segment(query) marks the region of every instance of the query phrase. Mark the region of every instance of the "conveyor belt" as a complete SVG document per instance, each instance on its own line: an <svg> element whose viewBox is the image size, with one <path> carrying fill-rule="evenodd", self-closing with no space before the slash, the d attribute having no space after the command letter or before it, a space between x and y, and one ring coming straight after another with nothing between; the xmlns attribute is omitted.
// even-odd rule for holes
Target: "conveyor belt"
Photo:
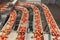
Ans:
<svg viewBox="0 0 60 40"><path fill-rule="evenodd" d="M44 10L44 13L47 20L49 23L48 24L50 24L49 26L51 26L53 28L50 22L52 21L54 25L55 24L56 26L55 26L58 29L57 25L54 19L53 19L51 12L49 10L44 4L41 5L39 5L42 6L43 9ZM48 19L48 16L49 16L49 19ZM51 21L50 18L52 18ZM49 20L50 20L50 21ZM51 31L51 30L50 30ZM57 31L58 32L58 31ZM53 35L54 35L54 34Z"/></svg>
<svg viewBox="0 0 60 40"><path fill-rule="evenodd" d="M35 38L36 40L44 40L44 38L43 38L43 29L42 29L42 26L43 24L41 23L41 20L44 20L45 19L45 21L47 21L46 25L48 23L49 29L50 29L50 35L51 35L51 39L50 40L60 40L60 39L58 39L60 37L60 34L59 34L59 28L58 28L58 25L56 23L53 17L52 17L52 15L49 9L48 9L48 7L41 3L38 2L17 2L17 4L15 5L15 8L16 8L23 11L23 14L20 21L21 21L18 28L18 34L16 33L16 36L15 37L17 37L17 39L16 40L18 39L18 40L23 39L23 40L26 40L25 36L26 37L25 33L26 35L27 27L28 27L28 18L30 18L28 17L29 16L27 10L25 9L26 8L26 6L28 6L32 8L34 12L33 12L34 15L33 16L34 19L33 19L34 21L33 21L33 28L34 30L33 31L34 31L34 35L33 38ZM7 21L6 25L4 25L3 29L2 29L2 32L0 33L0 40L2 40L2 36L4 40L7 38L8 35L10 33L8 40L10 40L11 39L11 35L13 35L13 32L10 33L12 26L14 24L14 20L10 20L10 19L12 19L12 18L9 18L9 20ZM44 17L46 17L44 19L42 18L41 14L40 14L41 12L40 12L41 10L39 11L39 9L38 9L39 7L37 5L39 5L43 10L44 11L44 15L46 15ZM7 8L8 5L7 6L5 6L2 8L4 12L5 8ZM14 15L13 12L12 13L13 14L11 17ZM15 2L12 2L14 4L16 1ZM21 38L18 37L21 36ZM11 24L10 22L12 22ZM9 26L9 27L6 27ZM34 5L36 5L34 6ZM25 8L24 7L25 6ZM4 8L4 7L6 7ZM2 10L0 9L2 11ZM16 16L16 14L15 15ZM27 19L26 18L27 17ZM8 22L8 21L10 21ZM28 34L28 35L30 35ZM20 8L20 9L19 9ZM24 9L23 8L24 8ZM15 12L14 12L15 13ZM27 14L27 15L26 15ZM42 14L43 15L43 14ZM27 15L28 15L28 16ZM14 17L13 17L14 18ZM16 17L15 17L16 18ZM46 18L46 19L45 19ZM12 21L13 21L13 22ZM10 28L11 27L11 28ZM37 32L38 31L38 32ZM14 34L15 35L15 34ZM3 37L4 36L4 37ZM23 37L24 36L24 37ZM12 38L13 38L13 37Z"/></svg>
<svg viewBox="0 0 60 40"><path fill-rule="evenodd" d="M50 30L52 35L56 35L56 34L59 35L59 34L56 33L60 33L58 32L59 31L59 28L58 28L56 23L53 17L51 16L53 21L53 23L51 25L48 23L49 27L53 25L54 26L55 25L55 29L51 31L51 28ZM33 3L33 2L31 3L31 2L28 3L28 2L26 2L27 4L39 4L39 6L41 6L44 9L44 14L45 14L45 16L48 16L48 13L49 13L49 16L51 12L49 10L45 5L37 2ZM45 12L49 11L48 13L45 14ZM45 19L48 20L48 19ZM53 28L53 27L50 27ZM56 29L58 29L56 30ZM45 9L46 9L46 10ZM48 9L48 10L47 9ZM50 19L49 19L50 20ZM47 21L48 22L48 21ZM58 31L57 31L58 30ZM55 32L56 31L56 32Z"/></svg>
<svg viewBox="0 0 60 40"><path fill-rule="evenodd" d="M11 40L12 39L13 40L17 37L18 33L17 34L17 29L19 25L19 23L21 19L22 14L21 10L19 10L15 9L17 13L17 17L15 22L13 26L13 29L7 39L7 40ZM13 35L13 36L12 37L12 35Z"/></svg>
<svg viewBox="0 0 60 40"><path fill-rule="evenodd" d="M16 12L13 10L10 11L10 16L8 20L2 29L1 32L2 32L2 34L0 34L0 39L2 39L2 40L6 39L6 38L9 34L15 21L17 15ZM2 38L3 37L3 39ZM4 37L3 36L4 36Z"/></svg>
<svg viewBox="0 0 60 40"><path fill-rule="evenodd" d="M26 40L26 34L28 33L26 33L28 25L28 18L29 16L28 15L29 13L26 8L19 6L20 7L15 7L20 10L21 10L23 14L22 15L19 26L17 31L18 31L17 37L16 40Z"/></svg>
<svg viewBox="0 0 60 40"><path fill-rule="evenodd" d="M35 9L34 9L36 7L32 6L30 5L32 4L28 4L28 5L25 3L19 3L18 6L20 5L23 6L21 5L26 6L31 6L33 9L34 11ZM35 39L37 40L39 38ZM36 11L33 12L35 13ZM36 9L37 10L37 7ZM38 13L39 13L39 12L38 11ZM34 25L35 25L35 24L34 23ZM37 24L37 26L38 26L38 25ZM41 30L40 29L40 31L41 31ZM43 37L42 36L42 38L43 38ZM42 39L41 38L41 40L42 40ZM34 8L33 8L33 7L34 7ZM34 14L34 15L35 15L35 14Z"/></svg>
<svg viewBox="0 0 60 40"><path fill-rule="evenodd" d="M36 40L44 40L43 36L42 37L41 20L40 20L40 13L37 7L34 6L31 7L34 9L34 26L35 26L34 38L36 38ZM40 36L37 36L37 35L40 35ZM38 30L39 30L39 31ZM38 32L37 32L38 31ZM36 33L37 33L37 34ZM37 36L37 37L36 36ZM41 36L41 37L40 37ZM39 38L38 37L39 37Z"/></svg>
<svg viewBox="0 0 60 40"><path fill-rule="evenodd" d="M38 4L43 8L45 16L49 26L50 30L50 32L52 35L50 40L53 40L52 36L60 35L57 33L59 33L59 29L58 26L55 21L54 18L53 18L51 13L47 6L43 5L45 4L36 3ZM54 38L54 40L55 40L55 39Z"/></svg>
<svg viewBox="0 0 60 40"><path fill-rule="evenodd" d="M43 9L42 10L42 6L41 8L38 4L33 4L37 7L39 7L37 8L41 11L40 16L41 14L41 19L43 28L44 38L44 40L50 40L50 32L47 21L46 20ZM46 39L46 37L47 37L47 38Z"/></svg>
<svg viewBox="0 0 60 40"><path fill-rule="evenodd" d="M23 6L28 9L29 13L29 24L30 28L29 26L30 30L26 30L30 33L27 33L26 40L33 40L35 39L30 38L34 35L32 31L34 30L33 29L32 27L33 25L33 12L32 8L28 6ZM32 20L31 21L31 19L32 19Z"/></svg>
<svg viewBox="0 0 60 40"><path fill-rule="evenodd" d="M52 25L54 26L55 25L56 29L58 29L57 25L56 24L55 20L53 18L49 10L47 7L45 8L45 6L43 5L44 6L40 5L40 6L42 6L43 9L44 9L44 12L47 22L49 22L48 24L49 24L49 27L50 27L50 31L52 35L55 35L58 31L54 29L52 31L51 28L53 28ZM47 18L49 17L50 18L51 16L52 20L48 19ZM53 40L53 39L50 39L50 40ZM48 9L48 10L47 10ZM48 12L47 11L48 11ZM53 23L52 22L53 22ZM50 23L50 24L49 23ZM52 23L52 24L51 23ZM53 31L54 30L54 31ZM55 31L56 31L56 32ZM52 36L51 36L52 37Z"/></svg>
<svg viewBox="0 0 60 40"><path fill-rule="evenodd" d="M5 26L9 27L6 25L10 25L12 27L13 24L16 18L16 14L17 15L15 11L14 13L13 9L11 12L10 10L10 16L8 20L4 26L1 31L4 32L8 31L4 29L7 27Z"/></svg>
<svg viewBox="0 0 60 40"><path fill-rule="evenodd" d="M21 12L22 10L15 9L17 13L17 18L16 18L16 21L15 21L14 26L15 26L15 28L13 27L14 28L14 31L12 30L8 38L7 38L7 40L11 40L11 39L14 40L17 37L18 33L17 33L17 29L18 29L19 23L21 19L21 16L22 16L22 12ZM18 18L20 18L18 19ZM18 21L18 23L17 22ZM12 36L12 35L14 35ZM18 24L18 25L17 25Z"/></svg>

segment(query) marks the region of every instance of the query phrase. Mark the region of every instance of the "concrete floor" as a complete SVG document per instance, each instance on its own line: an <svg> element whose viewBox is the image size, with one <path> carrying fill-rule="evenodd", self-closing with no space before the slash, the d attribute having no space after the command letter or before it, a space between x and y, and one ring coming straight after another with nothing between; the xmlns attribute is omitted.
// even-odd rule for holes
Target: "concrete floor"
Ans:
<svg viewBox="0 0 60 40"><path fill-rule="evenodd" d="M57 23L60 29L60 7L59 6L54 4L53 5L51 4L46 5L48 6L53 16Z"/></svg>

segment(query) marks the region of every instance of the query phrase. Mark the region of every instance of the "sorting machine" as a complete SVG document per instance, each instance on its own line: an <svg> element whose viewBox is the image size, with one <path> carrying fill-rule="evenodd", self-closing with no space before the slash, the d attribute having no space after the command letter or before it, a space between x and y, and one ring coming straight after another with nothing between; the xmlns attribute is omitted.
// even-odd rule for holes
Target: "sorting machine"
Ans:
<svg viewBox="0 0 60 40"><path fill-rule="evenodd" d="M52 13L50 12L49 8L45 5L43 3L39 3L39 2L17 2L15 1L15 3L13 2L11 3L11 2L9 2L7 4L3 5L3 7L2 6L0 6L0 12L2 16L2 13L1 12L3 12L3 15L4 13L7 13L9 16L8 20L6 22L0 31L0 40L29 40L29 39L27 39L28 38L27 35L28 33L32 32L33 36L31 36L31 40L60 40L59 36L60 37L60 32L59 32L59 29L57 23L55 21L52 15ZM14 37L12 37L13 35L11 35L12 32L15 31L15 33L13 33L14 34ZM8 6L11 5L11 4L14 3L14 5L11 7ZM20 17L20 19L18 19L19 20L17 24L17 18ZM5 9L8 9L11 8L9 11ZM48 34L49 34L48 37L47 36L45 36L45 34L47 35ZM9 12L7 13L7 11ZM1 25L3 25L1 24ZM12 31L12 30L14 30ZM18 25L17 25L18 24ZM17 25L17 26L16 25ZM16 34L15 34L16 33ZM46 37L47 37L47 38Z"/></svg>

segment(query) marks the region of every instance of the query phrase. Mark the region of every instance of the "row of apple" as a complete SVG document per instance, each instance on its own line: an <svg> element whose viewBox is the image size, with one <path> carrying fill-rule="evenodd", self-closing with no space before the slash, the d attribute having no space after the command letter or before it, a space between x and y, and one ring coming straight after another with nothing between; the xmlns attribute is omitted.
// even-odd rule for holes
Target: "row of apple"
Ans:
<svg viewBox="0 0 60 40"><path fill-rule="evenodd" d="M10 12L10 16L8 20L4 26L1 31L2 33L0 35L0 39L2 40L6 40L6 36L7 38L11 30L15 20L17 15L16 12L17 11L11 10Z"/></svg>
<svg viewBox="0 0 60 40"><path fill-rule="evenodd" d="M41 20L40 13L39 9L35 6L32 6L32 8L34 11L34 21L35 29L33 38L35 38L37 40L44 40L43 35L42 31L43 33L42 29Z"/></svg>
<svg viewBox="0 0 60 40"><path fill-rule="evenodd" d="M19 6L14 7L17 8L17 9L22 11L22 16L20 22L18 29L18 34L16 38L16 40L25 40L25 36L27 28L28 27L24 24L27 24L28 18L28 12L26 8Z"/></svg>

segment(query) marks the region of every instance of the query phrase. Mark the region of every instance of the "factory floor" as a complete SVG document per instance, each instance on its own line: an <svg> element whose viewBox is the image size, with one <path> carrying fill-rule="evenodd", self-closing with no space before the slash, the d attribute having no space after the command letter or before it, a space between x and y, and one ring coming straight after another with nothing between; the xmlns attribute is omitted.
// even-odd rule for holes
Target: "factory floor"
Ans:
<svg viewBox="0 0 60 40"><path fill-rule="evenodd" d="M48 6L53 16L57 23L60 29L60 7L58 5L54 4L53 5L51 4L46 5Z"/></svg>

